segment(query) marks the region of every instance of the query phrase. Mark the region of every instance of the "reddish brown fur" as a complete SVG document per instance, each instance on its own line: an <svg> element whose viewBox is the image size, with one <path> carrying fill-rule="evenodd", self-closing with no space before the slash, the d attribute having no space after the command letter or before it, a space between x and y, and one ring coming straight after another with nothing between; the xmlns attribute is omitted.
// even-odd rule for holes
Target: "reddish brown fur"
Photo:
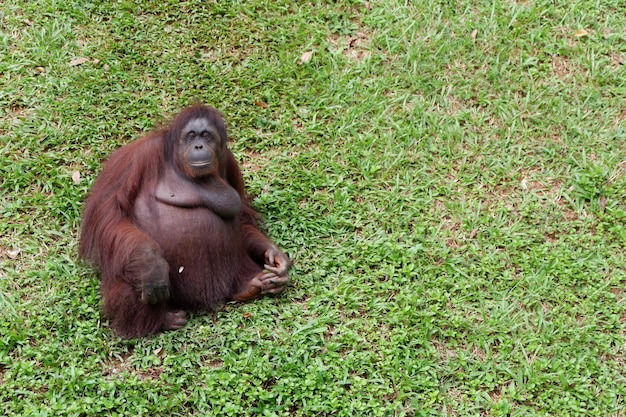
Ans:
<svg viewBox="0 0 626 417"><path fill-rule="evenodd" d="M155 333L166 329L166 313L175 309L210 309L233 298L243 301L261 296L260 290L250 284L252 278L262 272L268 248L274 247L271 241L258 230L257 221L259 216L249 205L244 193L243 177L233 155L226 147L226 132L218 112L210 107L196 105L181 112L167 129L155 130L144 137L114 152L98 177L86 201L80 241L80 255L84 259L90 260L100 272L104 314L111 319L112 326L122 337L135 337ZM224 151L219 161L220 175L239 195L242 201L241 213L233 219L223 219L204 208L185 209L176 207L163 206L169 220L156 223L153 228L136 218L138 199L143 198L151 209L154 205L160 207L154 198L155 188L167 170L181 171L176 158L176 139L187 121L199 117L210 119L217 125L224 140ZM144 303L140 297L142 286L153 283L153 277L168 273L171 295L168 300L154 304ZM201 243L187 242L183 230L188 215L197 216L211 233L200 236ZM178 264L185 265L188 272L180 273ZM176 245L166 242L181 242L185 252ZM200 294L191 301L187 294ZM181 226L172 228L172 220ZM163 227L167 227L166 233L158 232Z"/></svg>

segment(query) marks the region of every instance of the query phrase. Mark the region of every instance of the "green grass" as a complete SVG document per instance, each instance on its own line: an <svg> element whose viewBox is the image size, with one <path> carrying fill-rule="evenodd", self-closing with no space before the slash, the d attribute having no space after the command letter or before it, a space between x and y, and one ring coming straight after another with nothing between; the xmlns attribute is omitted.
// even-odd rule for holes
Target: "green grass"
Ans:
<svg viewBox="0 0 626 417"><path fill-rule="evenodd" d="M92 2L61 0L4 0L0 8L0 410L6 415L51 416L131 415L398 416L625 416L626 412L626 6L625 0L551 2L547 1L341 1L141 1ZM155 127L197 99L213 105L225 113L234 150L269 234L295 261L292 285L281 297L228 306L218 313L194 314L185 329L131 342L115 338L100 314L97 276L76 258L83 198L109 153ZM69 65L78 58L90 58L80 65Z"/></svg>

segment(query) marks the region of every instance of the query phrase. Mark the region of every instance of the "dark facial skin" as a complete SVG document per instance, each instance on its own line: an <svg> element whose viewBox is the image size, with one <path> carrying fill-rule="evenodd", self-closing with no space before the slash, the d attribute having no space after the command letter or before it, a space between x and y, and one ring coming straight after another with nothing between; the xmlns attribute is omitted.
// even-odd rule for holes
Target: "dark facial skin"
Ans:
<svg viewBox="0 0 626 417"><path fill-rule="evenodd" d="M185 174L192 178L199 178L211 175L217 175L219 172L219 162L223 144L217 130L209 120L204 118L190 120L184 127L178 140L178 155L179 161Z"/></svg>

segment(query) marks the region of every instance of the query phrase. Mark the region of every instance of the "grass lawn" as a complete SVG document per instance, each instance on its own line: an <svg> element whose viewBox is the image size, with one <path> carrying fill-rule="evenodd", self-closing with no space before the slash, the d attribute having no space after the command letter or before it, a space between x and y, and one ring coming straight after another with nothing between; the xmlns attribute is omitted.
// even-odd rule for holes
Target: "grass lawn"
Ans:
<svg viewBox="0 0 626 417"><path fill-rule="evenodd" d="M0 415L12 416L510 416L626 416L626 1L384 1L154 1L2 0L0 8ZM215 106L225 114L234 151L269 236L295 260L291 285L280 297L227 306L217 313L193 314L185 329L133 341L117 339L101 316L97 275L76 257L83 199L109 153L162 123L196 99Z"/></svg>

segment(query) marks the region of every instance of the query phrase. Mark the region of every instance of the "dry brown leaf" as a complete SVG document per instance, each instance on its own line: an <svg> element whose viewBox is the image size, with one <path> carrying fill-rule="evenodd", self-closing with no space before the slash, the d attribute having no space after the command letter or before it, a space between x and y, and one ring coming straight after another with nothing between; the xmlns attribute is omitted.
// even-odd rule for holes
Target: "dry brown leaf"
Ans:
<svg viewBox="0 0 626 417"><path fill-rule="evenodd" d="M581 37L587 36L590 33L586 30L584 29L580 29L576 31L575 36L576 37L580 38Z"/></svg>
<svg viewBox="0 0 626 417"><path fill-rule="evenodd" d="M81 180L81 176L79 171L73 171L72 174L72 179L75 184L80 184Z"/></svg>
<svg viewBox="0 0 626 417"><path fill-rule="evenodd" d="M313 54L313 51L308 51L301 55L299 62L300 65L308 63L312 58Z"/></svg>
<svg viewBox="0 0 626 417"><path fill-rule="evenodd" d="M19 249L15 249L17 250L11 250L7 251L7 254L10 259L16 259L19 254L22 251Z"/></svg>
<svg viewBox="0 0 626 417"><path fill-rule="evenodd" d="M36 67L35 68L35 69L38 73L42 74L46 72L45 67L38 66Z"/></svg>
<svg viewBox="0 0 626 417"><path fill-rule="evenodd" d="M471 36L472 42L476 42L476 39L478 31L477 29L476 29L471 32Z"/></svg>
<svg viewBox="0 0 626 417"><path fill-rule="evenodd" d="M360 32L357 32L355 37L348 37L348 44L349 48L355 48L361 40L366 39L367 39L367 37L364 33Z"/></svg>
<svg viewBox="0 0 626 417"><path fill-rule="evenodd" d="M89 61L89 58L85 57L79 57L81 58L77 58L71 61L70 60L69 66L71 66L72 67L81 65Z"/></svg>
<svg viewBox="0 0 626 417"><path fill-rule="evenodd" d="M599 202L601 209L604 212L606 209L607 202L607 198L605 196L601 196L603 197L600 197Z"/></svg>
<svg viewBox="0 0 626 417"><path fill-rule="evenodd" d="M33 26L32 20L31 22L29 19L24 19L23 21L26 25L31 26Z"/></svg>

